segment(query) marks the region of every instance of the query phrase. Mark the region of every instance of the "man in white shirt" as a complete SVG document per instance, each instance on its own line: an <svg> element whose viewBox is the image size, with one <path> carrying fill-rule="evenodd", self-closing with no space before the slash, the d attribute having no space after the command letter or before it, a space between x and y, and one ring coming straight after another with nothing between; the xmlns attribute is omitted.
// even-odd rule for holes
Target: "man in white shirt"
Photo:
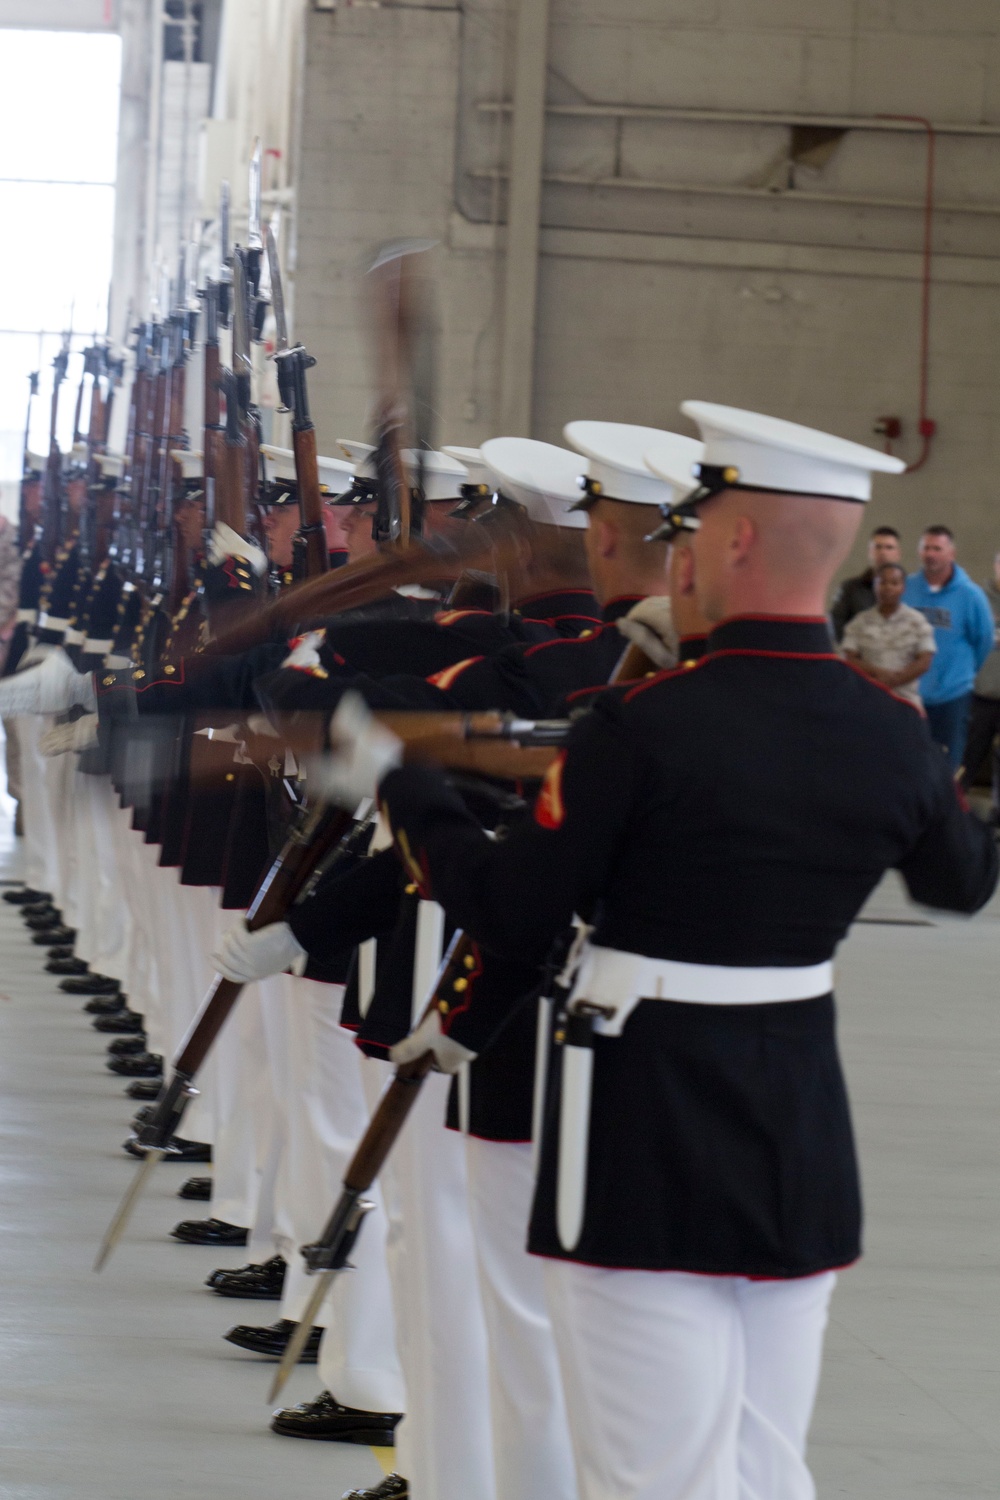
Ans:
<svg viewBox="0 0 1000 1500"><path fill-rule="evenodd" d="M841 645L847 660L867 675L922 709L917 681L930 667L936 646L933 629L922 613L901 601L907 577L900 563L883 563L876 571L873 582L876 604L853 617L846 626Z"/></svg>

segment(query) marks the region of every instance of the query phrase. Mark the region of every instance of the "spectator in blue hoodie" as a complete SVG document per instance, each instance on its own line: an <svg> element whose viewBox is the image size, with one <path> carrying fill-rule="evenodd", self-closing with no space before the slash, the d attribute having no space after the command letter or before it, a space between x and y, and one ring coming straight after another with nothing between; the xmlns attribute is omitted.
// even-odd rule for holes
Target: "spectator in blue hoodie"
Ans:
<svg viewBox="0 0 1000 1500"><path fill-rule="evenodd" d="M984 592L955 561L956 552L953 534L944 524L926 527L919 545L921 569L908 577L903 601L923 614L934 630L937 648L932 665L918 684L933 739L944 749L954 770L961 765L965 746L973 685L977 672L993 646L994 621Z"/></svg>

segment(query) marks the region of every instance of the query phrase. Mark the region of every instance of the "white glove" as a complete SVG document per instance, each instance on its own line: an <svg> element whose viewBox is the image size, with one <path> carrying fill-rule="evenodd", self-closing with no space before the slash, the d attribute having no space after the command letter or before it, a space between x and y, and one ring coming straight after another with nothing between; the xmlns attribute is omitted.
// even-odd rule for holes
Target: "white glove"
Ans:
<svg viewBox="0 0 1000 1500"><path fill-rule="evenodd" d="M418 1059L428 1052L433 1052L437 1071L450 1074L457 1073L463 1065L475 1059L476 1053L441 1032L439 1012L432 1010L409 1036L394 1046L390 1053L391 1061L397 1066Z"/></svg>
<svg viewBox="0 0 1000 1500"><path fill-rule="evenodd" d="M649 596L639 601L626 616L617 621L617 627L620 633L640 648L655 665L662 669L675 667L678 661L678 638L673 624L671 602L668 596Z"/></svg>
<svg viewBox="0 0 1000 1500"><path fill-rule="evenodd" d="M1 715L62 713L79 704L90 711L96 710L97 702L92 673L81 674L76 671L65 652L58 648L46 656L42 664L0 682L0 711Z"/></svg>
<svg viewBox="0 0 1000 1500"><path fill-rule="evenodd" d="M261 577L267 571L267 557L261 549L243 537L232 528L223 523L216 523L209 542L208 553L208 562L213 565L220 565L228 557L238 557L245 558L249 566L256 576Z"/></svg>
<svg viewBox="0 0 1000 1500"><path fill-rule="evenodd" d="M38 743L42 755L49 758L70 752L79 753L91 748L98 743L98 714L92 713L83 716L69 723L54 725L41 736Z"/></svg>
<svg viewBox="0 0 1000 1500"><path fill-rule="evenodd" d="M375 799L380 780L392 769L402 764L403 742L379 723L358 693L348 692L343 696L330 724L329 735L333 753L310 760L308 768L309 784L332 801L353 811L363 799Z"/></svg>
<svg viewBox="0 0 1000 1500"><path fill-rule="evenodd" d="M217 951L211 956L218 972L233 983L247 984L285 971L306 952L285 922L274 923L250 933L245 922L241 920L224 936Z"/></svg>
<svg viewBox="0 0 1000 1500"><path fill-rule="evenodd" d="M57 643L36 643L27 649L21 658L15 672L21 672L38 665L58 649Z"/></svg>

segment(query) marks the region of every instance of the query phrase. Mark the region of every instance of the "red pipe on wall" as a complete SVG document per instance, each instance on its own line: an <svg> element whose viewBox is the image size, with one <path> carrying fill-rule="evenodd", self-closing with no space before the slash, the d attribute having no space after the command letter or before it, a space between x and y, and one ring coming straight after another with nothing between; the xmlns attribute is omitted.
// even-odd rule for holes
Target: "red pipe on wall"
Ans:
<svg viewBox="0 0 1000 1500"><path fill-rule="evenodd" d="M877 118L919 124L927 132L927 162L924 213L924 231L919 366L919 407L918 430L922 443L919 459L907 466L906 473L912 473L923 467L929 458L937 424L928 414L929 369L930 365L930 325L932 278L936 133L932 123L928 118L912 115L880 114Z"/></svg>

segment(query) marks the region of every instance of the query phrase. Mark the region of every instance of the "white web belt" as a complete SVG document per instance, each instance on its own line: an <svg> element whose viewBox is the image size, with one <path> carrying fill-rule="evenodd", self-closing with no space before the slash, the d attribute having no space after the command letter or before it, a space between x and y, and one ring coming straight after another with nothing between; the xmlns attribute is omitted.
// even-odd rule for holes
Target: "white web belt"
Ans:
<svg viewBox="0 0 1000 1500"><path fill-rule="evenodd" d="M835 973L832 960L803 967L739 967L708 965L660 959L586 943L583 948L570 999L570 1006L583 1001L615 1011L613 1017L597 1019L595 1029L603 1035L620 1035L624 1023L640 1000L665 1000L698 1004L731 1005L759 1004L810 999L832 992Z"/></svg>

